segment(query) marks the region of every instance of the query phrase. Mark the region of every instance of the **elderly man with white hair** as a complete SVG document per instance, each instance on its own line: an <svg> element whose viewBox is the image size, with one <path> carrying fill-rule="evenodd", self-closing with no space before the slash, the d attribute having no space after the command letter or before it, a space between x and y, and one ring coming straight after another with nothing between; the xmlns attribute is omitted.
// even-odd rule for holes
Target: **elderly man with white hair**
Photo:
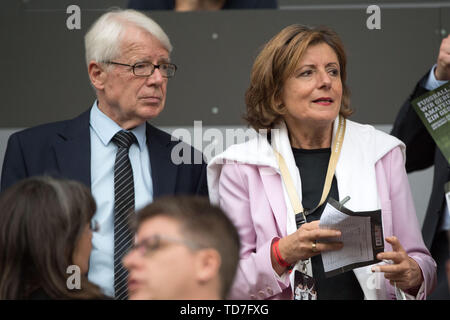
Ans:
<svg viewBox="0 0 450 320"><path fill-rule="evenodd" d="M151 125L146 121L156 118L164 108L168 83L168 79L174 76L177 68L170 60L172 46L167 35L157 23L144 14L133 10L116 10L104 14L97 19L85 36L86 59L89 78L97 97L90 109L74 119L47 124L27 129L11 135L9 139L2 171L1 190L6 189L17 181L30 176L45 174L77 180L90 187L98 207L94 218L99 224L100 230L93 236L93 249L90 259L89 279L100 286L106 294L119 299L127 299L127 273L120 261L133 243L133 236L128 226L129 215L161 196L172 194L207 194L205 163L185 162L180 164L178 159L172 159L172 150L179 142L170 135ZM202 159L197 150L184 146L183 151L191 151L191 159Z"/></svg>

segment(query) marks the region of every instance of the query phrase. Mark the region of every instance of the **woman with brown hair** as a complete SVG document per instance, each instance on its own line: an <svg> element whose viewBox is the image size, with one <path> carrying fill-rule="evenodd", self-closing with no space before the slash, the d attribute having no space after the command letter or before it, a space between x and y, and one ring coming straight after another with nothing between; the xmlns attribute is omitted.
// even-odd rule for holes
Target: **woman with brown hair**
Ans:
<svg viewBox="0 0 450 320"><path fill-rule="evenodd" d="M312 28L300 25L292 25L285 28L268 42L257 57L253 66L250 85L246 93L247 112L245 118L252 128L259 131L254 139L232 146L208 163L208 183L211 202L220 204L239 230L241 242L240 264L231 294L232 299L292 299L296 278L313 282L318 299L395 299L399 297L422 299L434 288L436 267L422 239L404 166L404 143L368 125L362 125L346 119L352 114L346 79L346 56L342 42L335 32L325 27ZM391 265L378 264L359 268L331 277L325 275L321 252L341 250L343 246L340 230L330 230L319 227L319 221L325 207L332 197L336 201L351 198L344 206L355 212L381 210L384 235L384 252L378 254L373 260L390 260Z"/></svg>
<svg viewBox="0 0 450 320"><path fill-rule="evenodd" d="M0 196L0 299L100 299L104 297L99 288L87 280L87 274L89 263L89 258L92 247L91 239L96 227L91 225L91 220L96 210L96 204L88 189L83 185L74 181L56 179L48 177L32 177L19 182L3 192ZM79 272L79 279L69 279L72 275L76 277Z"/></svg>

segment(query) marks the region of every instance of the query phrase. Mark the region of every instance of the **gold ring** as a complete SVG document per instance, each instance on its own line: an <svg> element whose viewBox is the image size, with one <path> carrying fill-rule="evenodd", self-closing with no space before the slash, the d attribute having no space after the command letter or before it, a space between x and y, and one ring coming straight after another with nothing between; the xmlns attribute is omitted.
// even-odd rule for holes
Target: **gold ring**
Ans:
<svg viewBox="0 0 450 320"><path fill-rule="evenodd" d="M315 239L312 243L312 252L316 253L318 251L316 245L316 241Z"/></svg>

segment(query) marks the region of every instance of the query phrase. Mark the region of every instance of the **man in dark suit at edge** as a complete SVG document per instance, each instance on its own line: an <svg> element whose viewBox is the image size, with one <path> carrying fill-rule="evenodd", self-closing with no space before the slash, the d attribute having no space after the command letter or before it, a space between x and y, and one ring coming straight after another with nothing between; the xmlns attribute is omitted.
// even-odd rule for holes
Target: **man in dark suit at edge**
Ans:
<svg viewBox="0 0 450 320"><path fill-rule="evenodd" d="M444 186L450 179L450 165L418 116L410 104L412 100L446 83L450 78L450 35L442 40L436 64L431 69L417 84L413 92L404 104L398 114L391 133L403 141L406 145L406 171L410 172L427 168L434 165L434 174L432 191L422 229L423 237L426 245L437 264L437 287L427 299L450 299L449 289L446 276L445 265L449 258L449 245L447 233L450 228L450 218L449 207L445 200Z"/></svg>
<svg viewBox="0 0 450 320"><path fill-rule="evenodd" d="M192 194L207 195L206 165L198 151L185 146L181 150L191 150L191 163L180 163L171 158L173 149L179 142L168 134L151 125L146 121L156 118L163 109L165 104L168 79L175 74L176 66L169 61L172 46L168 37L158 24L142 13L132 10L119 10L105 13L97 19L85 36L86 56L89 77L97 97L91 108L74 119L33 127L14 134L9 138L2 171L1 190L4 190L19 180L34 175L51 175L80 181L90 187L97 204L97 211L94 217L101 229L93 236L93 248L90 260L89 279L100 286L106 294L119 299L126 299L126 274L120 263L132 241L130 232L117 226L119 219L125 225L128 214L143 207L159 196L173 194ZM194 163L193 159L202 159L201 163Z"/></svg>

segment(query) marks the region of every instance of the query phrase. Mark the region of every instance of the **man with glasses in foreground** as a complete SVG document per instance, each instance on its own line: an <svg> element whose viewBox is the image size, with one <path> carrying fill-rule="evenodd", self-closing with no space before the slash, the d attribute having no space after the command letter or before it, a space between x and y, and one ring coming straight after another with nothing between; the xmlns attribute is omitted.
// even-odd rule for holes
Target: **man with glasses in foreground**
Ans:
<svg viewBox="0 0 450 320"><path fill-rule="evenodd" d="M239 251L240 247L239 236L235 227L221 209L210 204L207 198L182 196L160 198L137 213L135 222L136 228L135 244L124 260L124 265L129 271L129 279L128 286L130 299L142 300L151 299L180 300L188 300L225 299L234 279L239 259Z"/></svg>
<svg viewBox="0 0 450 320"><path fill-rule="evenodd" d="M179 142L168 134L147 123L147 121L156 118L164 108L168 79L174 76L177 68L170 60L172 46L168 37L158 24L142 13L132 10L119 10L105 13L96 20L85 36L86 60L90 82L96 93L97 99L89 110L74 119L40 126L12 134L9 140L3 166L1 186L2 191L19 180L30 176L47 174L80 181L91 188L98 210L93 218L100 223L100 231L93 236L93 249L90 258L89 280L100 286L105 294L120 299L127 299L127 273L121 262L124 255L132 245L133 236L128 224L130 214L151 202L159 196L170 194L207 194L205 163L194 164L193 159L203 159L196 150L183 147L182 150L191 150L191 163L175 164L172 160L172 150Z"/></svg>

